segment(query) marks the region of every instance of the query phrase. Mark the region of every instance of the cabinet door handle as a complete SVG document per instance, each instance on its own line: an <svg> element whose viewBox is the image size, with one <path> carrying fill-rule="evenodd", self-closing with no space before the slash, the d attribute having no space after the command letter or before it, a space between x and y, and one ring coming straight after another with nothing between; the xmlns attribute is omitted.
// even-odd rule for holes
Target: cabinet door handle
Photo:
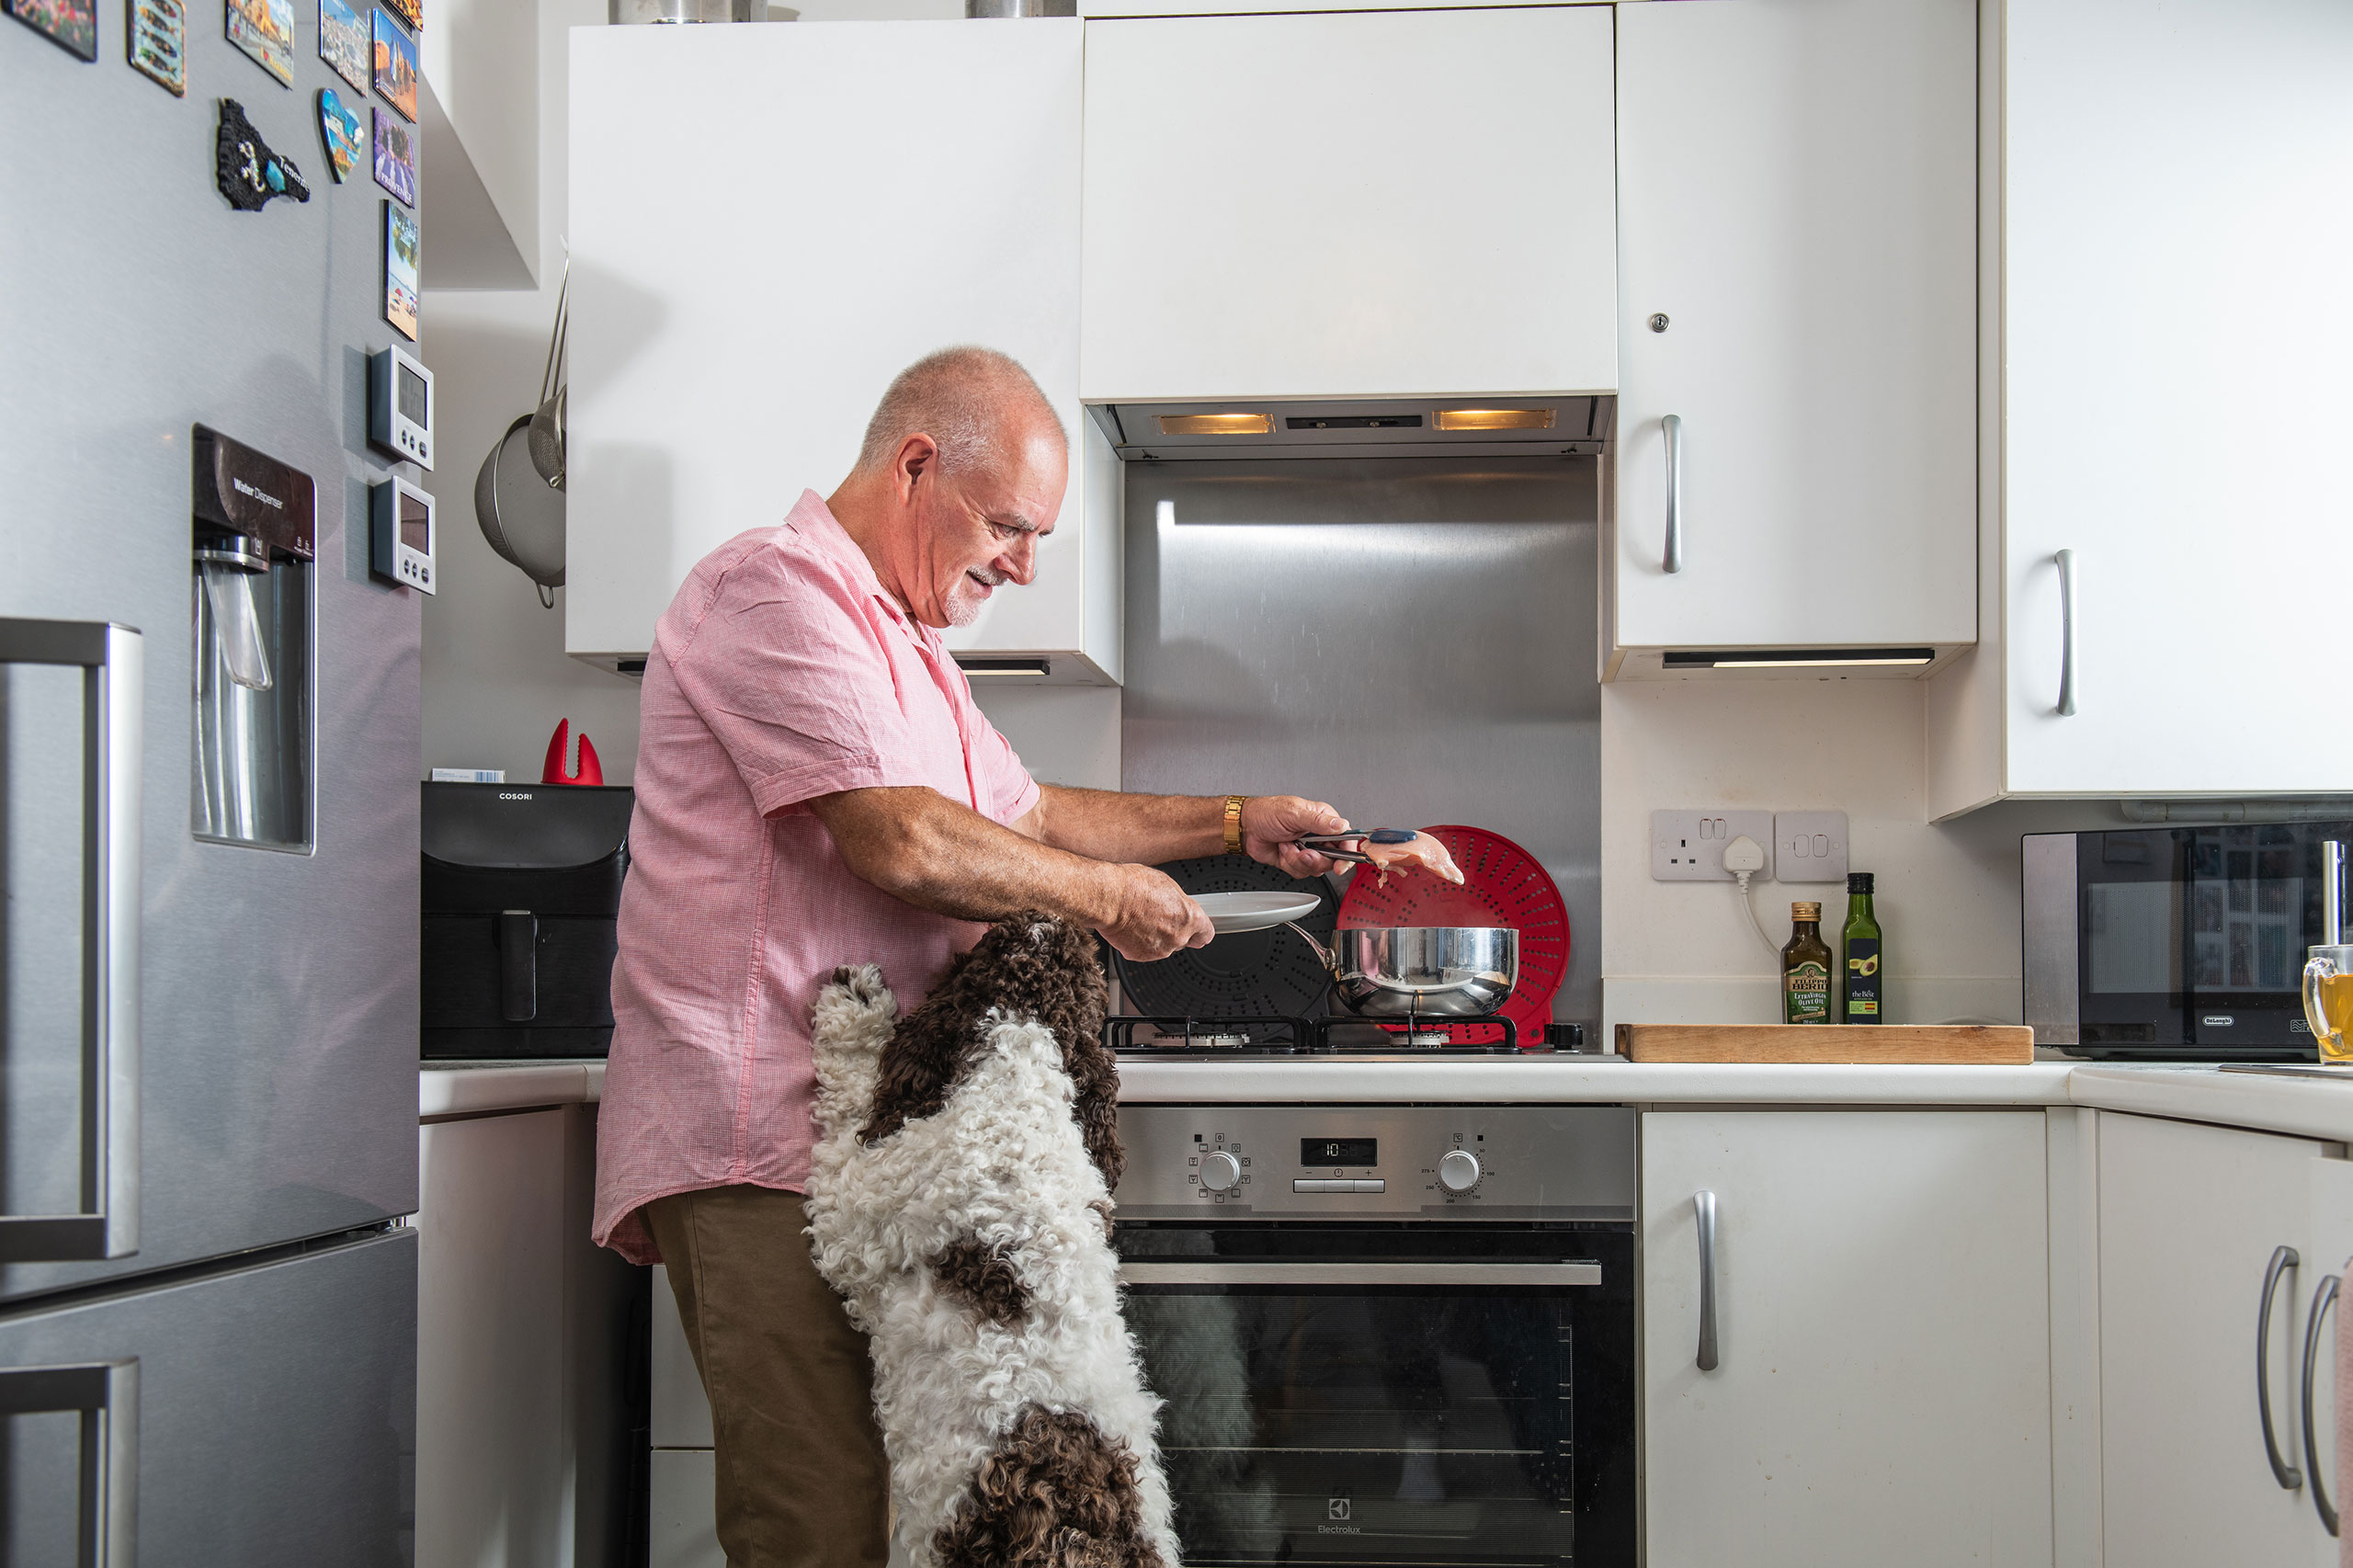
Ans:
<svg viewBox="0 0 2353 1568"><path fill-rule="evenodd" d="M135 1535L138 1418L136 1358L111 1362L0 1369L0 1415L78 1413L80 1419L76 1568L130 1568L136 1561Z"/></svg>
<svg viewBox="0 0 2353 1568"><path fill-rule="evenodd" d="M80 1196L77 1213L0 1216L0 1263L95 1260L127 1256L137 1251L139 1153L138 1121L143 639L136 630L104 622L0 619L0 664L79 667L84 680L82 953L79 1061L81 1070Z"/></svg>
<svg viewBox="0 0 2353 1568"><path fill-rule="evenodd" d="M2292 1492L2302 1485L2302 1474L2279 1451L2269 1395L2268 1339L2276 1290L2284 1271L2300 1267L2300 1256L2292 1246L2276 1246L2264 1277L2259 1306L2256 1369L2259 1418L2267 1456L2279 1487Z"/></svg>
<svg viewBox="0 0 2353 1568"><path fill-rule="evenodd" d="M2075 553L2070 548L2058 551L2053 558L2059 571L2062 604L2062 657L2059 698L2055 712L2061 716L2074 716L2077 711L2076 595L2077 581Z"/></svg>
<svg viewBox="0 0 2353 1568"><path fill-rule="evenodd" d="M2339 1516L2329 1496L2322 1471L2314 1429L2314 1390L2322 1322L2338 1296L2341 1280L2339 1276L2325 1276L2313 1298L2304 1338L2301 1408L2304 1453L2311 1482L2311 1496L2321 1521L2332 1538L2339 1535ZM2338 1398L2344 1398L2347 1391L2339 1390Z"/></svg>
<svg viewBox="0 0 2353 1568"><path fill-rule="evenodd" d="M1719 1367L1715 1264L1716 1218L1716 1198L1712 1191L1700 1190L1694 1197L1699 1266L1699 1321L1696 1365L1700 1371L1713 1371Z"/></svg>
<svg viewBox="0 0 2353 1568"><path fill-rule="evenodd" d="M1670 575L1682 571L1683 554L1681 492L1682 474L1681 416L1668 414L1662 418L1666 469L1665 512L1665 540L1662 570Z"/></svg>

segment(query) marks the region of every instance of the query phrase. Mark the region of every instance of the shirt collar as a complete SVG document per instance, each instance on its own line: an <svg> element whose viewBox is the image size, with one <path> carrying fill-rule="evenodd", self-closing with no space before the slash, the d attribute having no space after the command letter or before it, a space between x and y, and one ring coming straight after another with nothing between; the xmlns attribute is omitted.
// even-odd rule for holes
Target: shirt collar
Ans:
<svg viewBox="0 0 2353 1568"><path fill-rule="evenodd" d="M892 620L926 644L937 641L937 632L907 613L881 583L870 560L849 535L816 492L807 489L785 518L785 526L823 552L839 562Z"/></svg>

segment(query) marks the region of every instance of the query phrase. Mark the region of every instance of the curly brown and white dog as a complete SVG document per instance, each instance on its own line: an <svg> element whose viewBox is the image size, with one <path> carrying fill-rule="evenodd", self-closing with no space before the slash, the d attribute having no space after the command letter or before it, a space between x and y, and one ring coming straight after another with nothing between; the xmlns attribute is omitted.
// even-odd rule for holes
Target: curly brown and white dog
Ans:
<svg viewBox="0 0 2353 1568"><path fill-rule="evenodd" d="M1134 1344L1120 1317L1116 1261L1108 1244L1109 1193L1122 1167L1116 1131L1116 1067L1100 1037L1107 995L1087 937L1061 920L1032 913L998 922L904 1020L874 966L838 969L813 1008L818 1134L808 1194L813 1256L871 1342L877 1412L890 1461L900 1539L922 1568L1176 1568L1180 1558L1154 1433L1159 1403L1144 1387Z"/></svg>

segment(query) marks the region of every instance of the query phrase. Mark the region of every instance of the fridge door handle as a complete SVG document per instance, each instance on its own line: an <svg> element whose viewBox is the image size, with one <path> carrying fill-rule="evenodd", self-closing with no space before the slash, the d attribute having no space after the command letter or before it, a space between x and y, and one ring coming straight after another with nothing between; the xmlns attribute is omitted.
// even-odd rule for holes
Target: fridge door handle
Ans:
<svg viewBox="0 0 2353 1568"><path fill-rule="evenodd" d="M131 1256L138 1249L141 847L142 755L143 639L138 631L112 623L0 619L0 664L80 667L85 675L82 941L80 1210L65 1215L0 1215L0 1264L108 1259Z"/></svg>
<svg viewBox="0 0 2353 1568"><path fill-rule="evenodd" d="M2332 1539L2339 1535L2340 1518L2325 1483L2314 1430L2315 1381L2321 1349L2321 1327L2328 1312L2337 1301L2341 1281L2337 1275L2325 1276L2312 1301L2304 1339L2301 1396L2303 1448L2312 1500L2321 1522ZM2347 1391L2338 1390L2337 1398L2346 1398Z"/></svg>
<svg viewBox="0 0 2353 1568"><path fill-rule="evenodd" d="M79 1413L80 1427L76 1568L131 1568L136 1561L138 1418L138 1362L135 1358L118 1361L0 1369L0 1415Z"/></svg>

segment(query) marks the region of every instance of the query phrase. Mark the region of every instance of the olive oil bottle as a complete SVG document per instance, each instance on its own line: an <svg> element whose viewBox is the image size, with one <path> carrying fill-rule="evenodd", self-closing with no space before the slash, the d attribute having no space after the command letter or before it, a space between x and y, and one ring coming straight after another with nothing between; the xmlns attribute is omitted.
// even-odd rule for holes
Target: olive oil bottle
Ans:
<svg viewBox="0 0 2353 1568"><path fill-rule="evenodd" d="M1809 901L1791 903L1792 937L1781 952L1785 1020L1789 1024L1832 1024L1832 968L1835 957L1819 934L1821 903Z"/></svg>
<svg viewBox="0 0 2353 1568"><path fill-rule="evenodd" d="M1843 1021L1851 1024L1879 1024L1883 1020L1881 931L1873 910L1874 874L1855 871L1847 877L1849 905L1844 930L1844 993Z"/></svg>

